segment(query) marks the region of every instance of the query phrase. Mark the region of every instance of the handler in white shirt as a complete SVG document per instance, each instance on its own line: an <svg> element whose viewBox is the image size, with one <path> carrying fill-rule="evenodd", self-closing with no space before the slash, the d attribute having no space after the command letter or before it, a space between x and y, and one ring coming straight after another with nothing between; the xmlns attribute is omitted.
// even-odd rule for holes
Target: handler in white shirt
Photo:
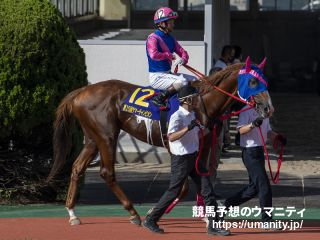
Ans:
<svg viewBox="0 0 320 240"><path fill-rule="evenodd" d="M198 128L200 124L196 119L193 111L195 106L197 106L198 99L196 89L189 85L188 85L180 89L178 95L180 102L180 107L171 117L169 122L168 131L169 146L171 153L171 171L170 184L168 189L163 195L157 204L150 212L143 223L143 226L155 233L164 233L163 229L159 228L157 223L171 203L177 198L188 176L190 176L197 186L198 189L201 189L201 195L203 196L206 206L214 206L215 211L217 208L217 203L213 192L213 188L209 177L202 177L197 174L195 168L195 163L199 147L199 130ZM208 223L207 233L211 235L228 235L231 233L221 228L213 228L213 221L219 221L219 215L217 212L214 217L208 217L209 225ZM204 165L203 161L199 161L198 167L201 172L205 172L207 171Z"/></svg>
<svg viewBox="0 0 320 240"><path fill-rule="evenodd" d="M234 195L225 200L225 205L227 209L231 206L238 206L248 201L258 195L259 199L260 207L262 210L261 216L263 222L272 222L272 216L268 215L265 208L272 207L272 193L269 179L265 169L265 161L263 143L258 128L260 127L264 140L267 140L268 134L272 141L277 137L280 142L285 145L287 141L285 137L272 131L269 121L269 118L263 119L253 108L240 113L237 127L240 133L240 145L242 149L242 159L249 175L249 184L243 189ZM278 230L280 229L275 229L269 228L273 230Z"/></svg>
<svg viewBox="0 0 320 240"><path fill-rule="evenodd" d="M186 132L185 133L181 138L174 141L169 141L169 147L172 154L176 155L180 155L191 154L197 152L199 148L199 129L197 128L193 128ZM171 116L168 128L168 135L173 134L184 128L184 126L188 126L193 121L195 121L195 114L194 112L190 112L181 106L179 106L179 109Z"/></svg>

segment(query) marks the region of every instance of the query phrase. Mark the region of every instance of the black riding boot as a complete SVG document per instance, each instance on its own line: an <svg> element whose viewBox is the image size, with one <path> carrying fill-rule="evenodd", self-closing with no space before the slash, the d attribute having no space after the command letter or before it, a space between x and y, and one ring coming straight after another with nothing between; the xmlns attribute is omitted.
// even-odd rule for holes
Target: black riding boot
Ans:
<svg viewBox="0 0 320 240"><path fill-rule="evenodd" d="M151 102L155 105L159 107L163 107L166 108L167 106L166 99L167 99L172 96L177 92L174 90L168 89L170 90L166 90L161 92L152 99Z"/></svg>

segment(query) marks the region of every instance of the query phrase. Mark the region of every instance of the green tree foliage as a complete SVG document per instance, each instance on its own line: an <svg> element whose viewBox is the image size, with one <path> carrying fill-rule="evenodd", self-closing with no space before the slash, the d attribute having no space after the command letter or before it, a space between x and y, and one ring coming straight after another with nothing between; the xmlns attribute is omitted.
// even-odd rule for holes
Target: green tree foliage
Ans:
<svg viewBox="0 0 320 240"><path fill-rule="evenodd" d="M75 35L66 24L58 10L47 0L0 0L0 138L5 139L19 136L25 142L34 144L47 139L42 138L51 136L50 130L54 116L54 110L62 98L70 91L87 84L87 79L84 54L77 41Z"/></svg>
<svg viewBox="0 0 320 240"><path fill-rule="evenodd" d="M68 26L58 10L47 0L0 0L0 188L10 192L10 196L20 193L14 189L26 189L26 185L45 177L47 173L45 167L50 161L52 154L52 129L55 110L61 100L65 95L73 90L88 84L86 70L84 53L77 41L75 34ZM81 144L82 138L78 131L76 131L76 143ZM12 149L7 149L11 145ZM75 152L77 148L72 151Z"/></svg>

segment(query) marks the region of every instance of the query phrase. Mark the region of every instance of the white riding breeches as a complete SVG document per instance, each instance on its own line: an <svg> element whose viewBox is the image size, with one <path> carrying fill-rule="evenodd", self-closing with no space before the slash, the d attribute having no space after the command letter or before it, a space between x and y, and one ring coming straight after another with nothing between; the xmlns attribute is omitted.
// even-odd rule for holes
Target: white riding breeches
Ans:
<svg viewBox="0 0 320 240"><path fill-rule="evenodd" d="M177 90L178 90L183 86L187 85L189 81L194 81L198 79L194 76L186 74L181 74L175 75L170 73L164 72L155 72L153 73L149 73L150 86L156 89L164 90L168 89L171 85Z"/></svg>

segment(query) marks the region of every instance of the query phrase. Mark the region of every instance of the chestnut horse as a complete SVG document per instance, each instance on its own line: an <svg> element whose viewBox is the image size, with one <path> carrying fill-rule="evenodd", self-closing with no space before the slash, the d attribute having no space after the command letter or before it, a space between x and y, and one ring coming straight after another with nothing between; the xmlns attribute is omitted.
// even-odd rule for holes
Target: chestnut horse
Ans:
<svg viewBox="0 0 320 240"><path fill-rule="evenodd" d="M139 225L141 224L140 217L133 205L116 181L115 169L117 140L121 129L138 139L144 142L148 142L148 137L146 126L143 121L138 123L136 116L121 110L122 104L127 96L137 88L137 86L118 80L110 80L101 82L78 89L68 94L62 101L58 107L56 113L56 119L54 123L54 136L53 140L54 148L54 162L50 173L46 182L51 182L64 165L69 151L71 147L71 128L74 118L77 119L83 131L85 138L84 146L81 152L73 164L71 176L66 203L66 207L69 213L71 225L80 224L80 220L76 216L74 212L76 192L80 177L99 151L101 156L101 163L100 174L112 191L117 197L124 207L130 214L130 222ZM240 69L245 65L241 63L230 66L215 74L198 81L191 83L199 89L201 100L198 107L199 110L197 114L200 118L202 124L207 126L209 121L224 112L234 101L234 99L212 88L208 83L209 82L230 93L237 96L237 80ZM253 98L256 103L256 110L262 115L268 115L272 106L271 100L267 91L256 94ZM152 134L151 139L154 146L164 147L158 122L154 121L152 125Z"/></svg>

